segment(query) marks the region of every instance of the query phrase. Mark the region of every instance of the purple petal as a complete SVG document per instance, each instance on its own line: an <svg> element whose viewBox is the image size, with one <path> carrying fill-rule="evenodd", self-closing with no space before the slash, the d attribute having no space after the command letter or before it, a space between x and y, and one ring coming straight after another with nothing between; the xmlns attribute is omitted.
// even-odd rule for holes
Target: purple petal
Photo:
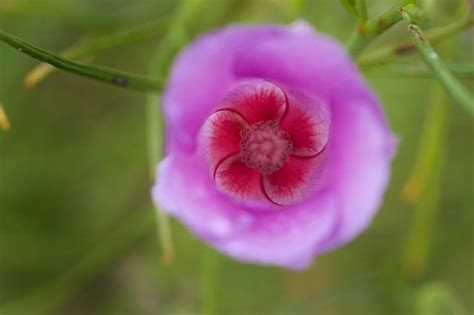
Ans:
<svg viewBox="0 0 474 315"><path fill-rule="evenodd" d="M327 176L329 181L327 189L331 190L336 196L340 214L338 231L327 245L330 248L350 240L368 226L380 205L383 199L383 194L389 179L391 159L396 145L396 140L389 132L384 121L380 119L379 115L373 111L371 106L365 103L352 103L348 99L344 106L334 106L333 116L338 118L333 120L332 131L332 141L329 150Z"/></svg>
<svg viewBox="0 0 474 315"><path fill-rule="evenodd" d="M329 194L322 194L309 203L284 208L276 206L265 212L256 212L254 207L236 203L231 199L217 190L213 181L208 175L207 170L198 166L199 157L186 155L176 155L172 154L160 163L158 170L158 181L153 190L153 196L156 203L165 210L186 224L196 235L210 243L221 251L240 260L283 266L295 269L300 269L307 266L316 252L320 249L335 226L336 214L335 207Z"/></svg>

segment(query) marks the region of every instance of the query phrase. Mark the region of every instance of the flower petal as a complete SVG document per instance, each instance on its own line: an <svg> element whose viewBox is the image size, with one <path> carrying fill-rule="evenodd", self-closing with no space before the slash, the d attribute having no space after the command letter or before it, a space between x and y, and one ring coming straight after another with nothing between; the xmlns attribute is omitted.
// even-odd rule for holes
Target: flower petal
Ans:
<svg viewBox="0 0 474 315"><path fill-rule="evenodd" d="M249 40L246 44L239 47L233 70L236 75L242 78L257 77L289 87L294 87L306 91L310 91L312 95L317 96L329 105L333 99L341 95L354 99L373 97L373 93L369 90L356 67L344 48L332 38L315 32L311 26L303 22L292 25L277 36L268 36L257 41Z"/></svg>
<svg viewBox="0 0 474 315"><path fill-rule="evenodd" d="M316 191L320 184L323 176L323 165L325 161L325 154L323 153L316 156L307 158L291 156L284 166L279 170L273 174L265 176L263 182L264 190L268 198L273 202L280 205L286 205L293 204L302 200L311 193Z"/></svg>
<svg viewBox="0 0 474 315"><path fill-rule="evenodd" d="M290 210L286 209L277 210L270 214L258 214L253 219L253 224L222 242L214 243L218 248L225 253L240 260L255 263L277 265L299 270L306 268L310 265L316 253L321 250L321 245L331 234L337 218L337 212L330 195L321 195L319 199L311 204L315 208L297 207Z"/></svg>
<svg viewBox="0 0 474 315"><path fill-rule="evenodd" d="M229 110L219 110L210 116L201 130L199 136L199 147L205 158L213 175L218 164L224 159L232 155L238 154L240 150L240 131L244 128L248 127L247 123L241 115Z"/></svg>
<svg viewBox="0 0 474 315"><path fill-rule="evenodd" d="M230 194L238 200L262 200L266 199L262 189L261 182L262 175L256 171L244 165L239 154L231 157L225 160L216 167L215 180L218 190Z"/></svg>
<svg viewBox="0 0 474 315"><path fill-rule="evenodd" d="M232 235L239 232L250 224L251 216L243 207L238 205L226 195L218 191L213 178L209 176L207 168L200 155L192 154L172 153L161 162L157 170L157 180L152 192L154 201L165 211L170 213L189 227L193 233L206 240L217 240L222 241Z"/></svg>
<svg viewBox="0 0 474 315"><path fill-rule="evenodd" d="M340 214L338 231L327 245L330 248L337 246L350 240L362 230L366 228L372 220L383 199L383 193L389 181L391 159L396 145L396 140L388 129L385 121L379 117L378 113L372 110L370 104L353 102L347 100L344 106L335 106L333 113L331 149L327 161L327 169L328 189L334 192L337 199Z"/></svg>
<svg viewBox="0 0 474 315"><path fill-rule="evenodd" d="M322 101L314 99L303 93L292 91L291 93L287 93L289 101L287 112L280 123L281 128L287 131L290 135L293 146L293 155L302 156L313 156L322 151L328 142L330 122L330 114L327 107Z"/></svg>
<svg viewBox="0 0 474 315"><path fill-rule="evenodd" d="M209 177L205 166L197 163L199 156L186 154L171 154L160 163L157 174L157 181L152 191L154 200L161 208L180 220L198 237L208 242L224 253L240 260L262 264L283 266L294 269L301 269L309 265L333 231L337 218L333 199L330 194L320 194L302 204L296 205L287 208L275 207L272 211L256 212L254 208L237 203L232 199L216 189L214 181Z"/></svg>
<svg viewBox="0 0 474 315"><path fill-rule="evenodd" d="M242 78L235 75L232 70L237 57L236 52L241 49L251 49L254 45L262 40L280 36L287 32L286 28L274 25L261 27L245 26L234 26L215 32L203 35L183 50L174 62L166 90L163 95L162 107L167 125L167 152L171 152L175 146L190 151L195 148L196 135L207 118L223 98Z"/></svg>
<svg viewBox="0 0 474 315"><path fill-rule="evenodd" d="M284 114L287 106L286 96L282 89L272 83L262 80L247 80L246 82L237 86L224 101L223 103L219 105L219 108L230 108L240 113L251 124L262 121L280 121Z"/></svg>

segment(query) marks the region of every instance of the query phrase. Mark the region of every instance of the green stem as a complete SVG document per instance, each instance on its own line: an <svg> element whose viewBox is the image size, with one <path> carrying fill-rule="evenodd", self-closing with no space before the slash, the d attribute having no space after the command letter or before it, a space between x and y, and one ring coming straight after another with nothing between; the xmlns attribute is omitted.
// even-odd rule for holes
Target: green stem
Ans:
<svg viewBox="0 0 474 315"><path fill-rule="evenodd" d="M169 23L167 35L162 40L160 44L160 50L153 56L149 71L163 79L168 72L169 66L176 53L185 43L187 39L187 25L193 25L192 21L195 19L200 7L205 5L204 0L185 0L177 9L174 19ZM163 134L162 130L163 126L163 121L160 110L160 97L156 97L152 95L148 98L147 111L147 127L148 145L150 169L150 177L154 181L157 175L156 168L163 155ZM171 223L167 214L157 206L155 209L157 214L156 218L158 227L158 237L162 251L162 259L165 264L170 264L175 258L175 253L171 229Z"/></svg>
<svg viewBox="0 0 474 315"><path fill-rule="evenodd" d="M395 63L391 63L393 64L371 67L363 70L366 75L377 76L383 76L387 77L394 76L402 76L416 78L420 78L433 77L434 73L424 64ZM461 77L465 79L474 79L474 64L446 64L446 67L455 75Z"/></svg>
<svg viewBox="0 0 474 315"><path fill-rule="evenodd" d="M390 45L389 45L364 55L358 58L358 64L362 66L369 66L382 63L385 63L393 59L394 57L407 54L416 51L416 45L411 41L404 40ZM470 10L465 16L448 25L433 29L425 32L425 36L426 40L432 43L436 43L448 38L453 35L474 25L474 11Z"/></svg>
<svg viewBox="0 0 474 315"><path fill-rule="evenodd" d="M346 47L349 52L353 57L357 57L365 48L371 41L381 34L387 30L392 26L402 20L402 17L400 13L400 10L403 6L414 2L414 0L403 0L398 4L394 6L386 12L376 19L368 20L367 23L359 25L352 35Z"/></svg>
<svg viewBox="0 0 474 315"><path fill-rule="evenodd" d="M0 40L6 43L19 51L28 55L31 57L53 65L58 68L83 76L102 81L119 87L131 89L144 92L156 92L162 88L162 82L132 74L104 67L88 65L75 62L59 56L30 44L23 40L0 30Z"/></svg>
<svg viewBox="0 0 474 315"><path fill-rule="evenodd" d="M448 115L446 94L437 81L432 96L428 102L432 105L427 108L427 117L422 130L419 148L416 158L409 176L402 190L402 197L407 203L416 204L432 180L432 175L440 157L443 152L447 121L447 113Z"/></svg>
<svg viewBox="0 0 474 315"><path fill-rule="evenodd" d="M296 19L300 19L303 13L304 0L289 0L287 3L286 7L284 7L285 16L285 20L290 23L294 21Z"/></svg>
<svg viewBox="0 0 474 315"><path fill-rule="evenodd" d="M341 3L351 15L353 15L354 18L359 19L358 13L356 8L355 1L353 0L340 0Z"/></svg>
<svg viewBox="0 0 474 315"><path fill-rule="evenodd" d="M218 296L218 278L219 262L219 258L218 254L211 249L206 247L202 254L202 280L202 286L201 290L202 294L202 315L217 315L217 306L216 302L218 301L217 294Z"/></svg>
<svg viewBox="0 0 474 315"><path fill-rule="evenodd" d="M441 179L444 159L443 147L446 141L447 117L449 113L447 104L446 93L439 84L436 84L431 102L432 106L428 110L427 120L425 123L421 140L421 144L413 170L402 192L402 197L411 204L416 204L413 218L405 247L405 251L402 260L402 270L404 277L413 280L422 276L426 270L431 242L435 224L437 213L439 209L439 202L440 192L442 185Z"/></svg>
<svg viewBox="0 0 474 315"><path fill-rule="evenodd" d="M442 62L437 54L427 40L421 30L413 21L410 15L404 10L402 13L404 20L409 24L408 27L417 48L423 59L428 66L455 100L461 105L472 115L474 115L474 99L455 77L450 72L446 65Z"/></svg>
<svg viewBox="0 0 474 315"><path fill-rule="evenodd" d="M159 103L160 96L151 95L148 97L146 114L147 120L147 128L148 146L150 173L150 177L154 182L156 175L156 168L163 155L162 149L163 147L163 120L160 112ZM161 247L162 253L162 260L165 265L171 264L175 258L175 253L171 229L170 220L166 213L160 208L156 207L155 209L157 213L158 237Z"/></svg>
<svg viewBox="0 0 474 315"><path fill-rule="evenodd" d="M121 46L146 40L161 35L165 32L169 18L163 17L147 23L103 36L81 40L73 46L60 54L61 57L76 60L91 56L96 53L104 51L112 48L116 48ZM41 80L53 72L54 67L45 63L41 63L26 76L25 83L26 87L31 87L35 85Z"/></svg>
<svg viewBox="0 0 474 315"><path fill-rule="evenodd" d="M356 57L363 51L365 47L369 42L369 41L366 37L362 35L361 31L359 29L355 31L354 31L346 45L346 47L348 51L351 56Z"/></svg>
<svg viewBox="0 0 474 315"><path fill-rule="evenodd" d="M361 24L366 23L368 18L367 11L367 7L366 0L356 0L355 2L355 6L358 13L359 20Z"/></svg>

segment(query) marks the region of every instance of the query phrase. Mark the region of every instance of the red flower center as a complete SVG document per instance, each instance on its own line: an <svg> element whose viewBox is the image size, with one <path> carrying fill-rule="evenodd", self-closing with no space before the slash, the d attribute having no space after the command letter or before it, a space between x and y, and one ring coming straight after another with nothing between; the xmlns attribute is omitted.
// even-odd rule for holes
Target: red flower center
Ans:
<svg viewBox="0 0 474 315"><path fill-rule="evenodd" d="M281 168L287 161L293 146L288 133L280 128L277 122L273 121L262 121L254 124L240 131L241 138L240 147L241 161L247 166L263 174L272 174Z"/></svg>
<svg viewBox="0 0 474 315"><path fill-rule="evenodd" d="M201 131L199 141L200 150L204 153L211 173L219 190L241 201L253 204L262 202L283 205L293 204L303 199L316 190L324 172L325 150L328 141L330 120L328 110L325 105L306 95L293 91L286 91L271 83L259 79L239 86L223 101L215 112L208 118Z"/></svg>

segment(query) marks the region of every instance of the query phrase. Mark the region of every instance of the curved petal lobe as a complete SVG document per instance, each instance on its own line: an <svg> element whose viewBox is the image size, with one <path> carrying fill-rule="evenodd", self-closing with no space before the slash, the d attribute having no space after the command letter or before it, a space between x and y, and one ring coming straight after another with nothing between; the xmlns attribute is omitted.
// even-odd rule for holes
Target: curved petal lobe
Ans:
<svg viewBox="0 0 474 315"><path fill-rule="evenodd" d="M328 108L320 101L313 99L302 93L294 92L289 94L288 110L280 124L282 128L289 133L293 146L293 155L306 157L316 155L324 149L328 141L330 124L330 114Z"/></svg>
<svg viewBox="0 0 474 315"><path fill-rule="evenodd" d="M277 86L269 82L262 80L248 80L246 83L242 84L235 88L219 107L224 109L227 108L233 109L243 115L250 124L251 124L261 121L267 121L271 120L278 121L282 118L286 109L287 105L286 97L283 91Z"/></svg>
<svg viewBox="0 0 474 315"><path fill-rule="evenodd" d="M293 204L302 200L317 189L322 177L322 170L325 159L325 153L314 157L304 158L294 156L290 156L286 164L279 170L273 174L265 176L263 180L263 185L266 196L273 202L280 205L286 205Z"/></svg>
<svg viewBox="0 0 474 315"><path fill-rule="evenodd" d="M262 175L256 171L247 167L247 166L242 163L240 155L234 155L221 163L217 167L215 175L215 180L217 187L220 191L228 193L239 200L261 200L266 198L261 187L261 179Z"/></svg>
<svg viewBox="0 0 474 315"><path fill-rule="evenodd" d="M202 151L211 171L214 172L219 163L224 159L232 155L240 153L240 131L244 128L248 126L247 122L238 114L232 111L226 110L220 110L212 114L203 126L199 135L199 146Z"/></svg>

